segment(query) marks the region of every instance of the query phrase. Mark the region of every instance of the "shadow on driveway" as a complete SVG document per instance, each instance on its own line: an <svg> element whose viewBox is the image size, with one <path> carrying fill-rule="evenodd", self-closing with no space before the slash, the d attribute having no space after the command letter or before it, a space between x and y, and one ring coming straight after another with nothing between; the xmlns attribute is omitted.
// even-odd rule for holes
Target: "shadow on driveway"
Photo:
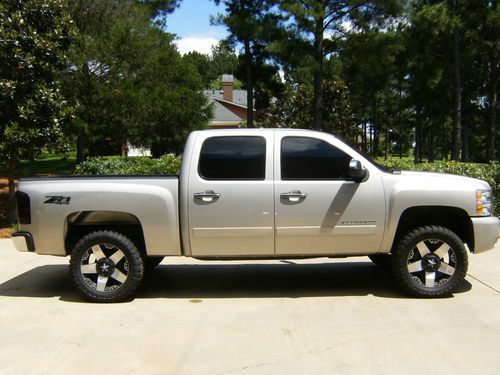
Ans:
<svg viewBox="0 0 500 375"><path fill-rule="evenodd" d="M373 295L386 298L409 298L399 290L389 270L379 268L370 262L315 263L298 264L284 260L281 264L220 264L184 265L161 265L147 274L140 288L133 298L281 298L348 296L364 296ZM61 300L71 302L84 302L72 284L67 265L46 265L35 268L1 284L0 285L0 296L17 297L60 297ZM473 287L466 280L456 293L466 292Z"/></svg>

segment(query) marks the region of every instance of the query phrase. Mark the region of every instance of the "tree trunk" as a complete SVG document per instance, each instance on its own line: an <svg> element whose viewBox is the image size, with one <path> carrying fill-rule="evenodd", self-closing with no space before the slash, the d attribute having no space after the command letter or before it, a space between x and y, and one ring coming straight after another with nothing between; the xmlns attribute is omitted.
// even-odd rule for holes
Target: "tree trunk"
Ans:
<svg viewBox="0 0 500 375"><path fill-rule="evenodd" d="M323 126L323 54L323 26L324 16L318 16L315 20L314 47L314 57L316 65L314 71L314 88L313 129L317 130L321 130Z"/></svg>
<svg viewBox="0 0 500 375"><path fill-rule="evenodd" d="M373 137L372 150L372 154L374 157L378 156L379 152L379 140L378 119L379 121L378 114L378 105L376 95L373 100Z"/></svg>
<svg viewBox="0 0 500 375"><path fill-rule="evenodd" d="M388 116L386 116L385 123L385 143L384 156L384 160L386 160L388 159L389 141L389 125Z"/></svg>
<svg viewBox="0 0 500 375"><path fill-rule="evenodd" d="M498 107L497 86L497 77L492 75L492 86L490 94L490 103L489 126L488 157L488 161L496 161L496 146L497 114Z"/></svg>
<svg viewBox="0 0 500 375"><path fill-rule="evenodd" d="M77 149L76 162L77 164L81 163L87 159L89 155L89 148L88 150L89 143L89 139L87 135L82 133L78 135L77 140Z"/></svg>
<svg viewBox="0 0 500 375"><path fill-rule="evenodd" d="M464 162L468 162L469 160L469 135L468 128L466 120L467 116L464 116L465 120L462 124L462 150L461 161Z"/></svg>
<svg viewBox="0 0 500 375"><path fill-rule="evenodd" d="M488 150L488 160L493 161L497 160L496 155L496 146L497 124L497 108L498 104L497 89L497 82L494 82L491 90L490 99L490 118Z"/></svg>
<svg viewBox="0 0 500 375"><path fill-rule="evenodd" d="M455 26L453 33L453 44L452 48L453 52L453 125L452 142L451 159L458 161L460 157L461 139L462 124L461 123L461 110L462 112L461 103L462 101L461 94L460 60L459 55L459 37L458 30ZM458 5L458 1L454 0L454 12L456 13Z"/></svg>
<svg viewBox="0 0 500 375"><path fill-rule="evenodd" d="M252 69L252 59L250 42L248 39L244 41L245 57L246 86L247 90L247 128L254 128L253 98L253 92Z"/></svg>
<svg viewBox="0 0 500 375"><path fill-rule="evenodd" d="M367 151L367 124L366 119L363 119L362 130L362 151L366 153Z"/></svg>
<svg viewBox="0 0 500 375"><path fill-rule="evenodd" d="M416 114L415 136L414 162L417 163L421 163L422 161L422 122L421 109L417 107Z"/></svg>
<svg viewBox="0 0 500 375"><path fill-rule="evenodd" d="M374 146L373 142L374 136L374 128L373 119L370 123L369 136L369 150L372 155L374 155L373 150L374 152Z"/></svg>
<svg viewBox="0 0 500 375"><path fill-rule="evenodd" d="M388 158L388 148L389 144L388 139L388 127L386 123L385 145L384 154L384 160L387 160Z"/></svg>
<svg viewBox="0 0 500 375"><path fill-rule="evenodd" d="M399 158L402 159L403 154L403 150L402 133L402 125L400 117L399 120L399 125L398 123L399 131Z"/></svg>
<svg viewBox="0 0 500 375"><path fill-rule="evenodd" d="M401 110L402 96L401 81L398 81L399 85L399 100L397 106L398 110L397 113L398 129L398 133L399 153L399 158L402 159L403 150L402 133L403 130L402 127Z"/></svg>
<svg viewBox="0 0 500 375"><path fill-rule="evenodd" d="M129 150L127 142L122 142L121 149L121 156L123 157L127 157L128 155Z"/></svg>
<svg viewBox="0 0 500 375"><path fill-rule="evenodd" d="M9 224L16 224L16 210L15 187L15 172L17 165L17 160L9 160L7 164L8 182L8 206L7 219Z"/></svg>
<svg viewBox="0 0 500 375"><path fill-rule="evenodd" d="M434 151L434 137L432 133L432 129L429 129L428 136L428 161L429 163L433 163L435 158Z"/></svg>
<svg viewBox="0 0 500 375"><path fill-rule="evenodd" d="M487 157L489 161L496 161L496 139L497 121L498 99L497 93L498 87L498 57L499 41L497 28L494 26L491 33L492 42L492 46L490 54L490 80L489 84L490 88L489 99L490 106L489 111L489 126L487 150ZM495 11L497 1L493 0L491 8Z"/></svg>

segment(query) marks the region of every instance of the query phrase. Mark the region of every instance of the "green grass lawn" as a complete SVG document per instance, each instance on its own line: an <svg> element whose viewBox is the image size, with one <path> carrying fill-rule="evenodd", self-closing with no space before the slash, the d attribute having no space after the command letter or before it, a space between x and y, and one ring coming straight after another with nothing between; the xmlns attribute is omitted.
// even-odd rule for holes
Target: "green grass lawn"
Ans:
<svg viewBox="0 0 500 375"><path fill-rule="evenodd" d="M23 161L20 165L17 170L17 175L24 177L36 175L41 174L58 175L73 174L75 167L75 158L70 158L64 159L59 157L57 158L51 158L39 159L32 161Z"/></svg>
<svg viewBox="0 0 500 375"><path fill-rule="evenodd" d="M43 154L35 160L25 160L21 162L16 171L16 176L22 177L26 177L38 175L62 175L73 174L76 163L76 156L74 153L70 153L66 158L56 155L46 153L48 154ZM6 171L2 168L1 173L4 177L6 175Z"/></svg>

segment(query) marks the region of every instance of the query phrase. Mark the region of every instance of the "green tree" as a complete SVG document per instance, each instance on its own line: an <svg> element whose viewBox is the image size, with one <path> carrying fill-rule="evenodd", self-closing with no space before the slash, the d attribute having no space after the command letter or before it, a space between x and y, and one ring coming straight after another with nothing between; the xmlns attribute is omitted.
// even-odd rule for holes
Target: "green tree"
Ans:
<svg viewBox="0 0 500 375"><path fill-rule="evenodd" d="M14 221L14 175L19 160L36 157L47 143L60 141L64 122L71 116L71 109L61 93L60 85L56 78L57 73L67 66L66 54L74 34L72 21L62 0L33 0L25 1L7 0L0 3L0 132L1 140L0 146L0 160L6 164L9 181L9 220Z"/></svg>
<svg viewBox="0 0 500 375"><path fill-rule="evenodd" d="M268 111L263 113L259 124L266 127L312 128L314 114L313 109L314 94L313 87L307 84L290 84L285 86L285 89L277 100L272 102ZM325 110L324 125L324 131L331 133L343 139L354 146L356 142L354 131L354 125L351 107L349 90L343 81L326 80L324 83L324 106Z"/></svg>
<svg viewBox="0 0 500 375"><path fill-rule="evenodd" d="M455 160L459 160L463 142L463 115L462 111L464 92L462 65L461 60L466 59L466 51L463 47L463 31L460 17L464 16L462 8L457 8L459 3L442 1L430 3L424 1L415 3L410 16L411 26L407 29L409 60L408 71L410 79L409 89L415 112L415 161L420 162L426 149L428 160L433 161L436 156Z"/></svg>
<svg viewBox="0 0 500 375"><path fill-rule="evenodd" d="M213 80L217 79L217 73L215 69L211 59L209 55L203 54L196 51L191 51L183 56L183 60L188 64L193 65L200 76L202 78L204 87L207 88Z"/></svg>
<svg viewBox="0 0 500 375"><path fill-rule="evenodd" d="M497 0L494 0L486 2L486 10L483 18L482 37L479 45L486 47L480 50L484 51L483 65L487 73L487 83L488 91L487 96L488 100L489 112L488 120L489 124L488 128L487 159L491 161L497 160L497 153L496 149L497 145L498 117L498 110L499 104L498 95L500 64L500 6Z"/></svg>
<svg viewBox="0 0 500 375"><path fill-rule="evenodd" d="M281 58L282 63L289 66L288 70L294 70L298 67L303 71L308 72L312 75L314 91L313 115L313 128L318 129L323 129L323 97L324 65L326 56L339 52L339 43L348 30L346 24L353 22L359 23L365 26L375 22L383 20L383 13L395 14L398 8L395 1L369 1L315 0L283 0L278 3L283 13L288 16L288 20L285 24L288 30L288 39L277 43L273 48Z"/></svg>
<svg viewBox="0 0 500 375"><path fill-rule="evenodd" d="M362 147L365 151L369 150L373 155L379 155L381 137L385 140L384 154L387 154L389 148L388 141L390 130L390 124L399 111L398 102L403 95L396 82L401 75L398 68L403 62L399 60L404 47L400 27L391 27L383 31L373 28L356 33L351 33L343 40L340 56L342 63L342 73L350 89L354 112L361 130L361 139Z"/></svg>
<svg viewBox="0 0 500 375"><path fill-rule="evenodd" d="M223 40L211 48L211 53L207 55L194 51L184 55L183 58L186 63L194 66L201 77L202 77L204 88L222 88L221 78L223 74L235 74L238 64L238 57L233 49Z"/></svg>
<svg viewBox="0 0 500 375"><path fill-rule="evenodd" d="M178 151L189 130L202 128L207 122L209 109L202 91L204 84L193 63L182 59L173 42L174 36L164 32L164 25L160 19L152 24L151 14L148 8L133 2L117 2L110 0L95 1L94 6L85 6L83 0L73 0L75 14L81 34L72 51L73 68L66 76L66 92L79 107L71 131L77 134L77 159L82 162L88 155L107 154L126 153L126 144L149 146L154 145L157 152ZM101 17L97 23L95 17Z"/></svg>
<svg viewBox="0 0 500 375"><path fill-rule="evenodd" d="M222 76L224 74L235 74L238 64L238 57L231 45L222 39L218 44L214 45L211 49L211 60L215 70L217 78Z"/></svg>
<svg viewBox="0 0 500 375"><path fill-rule="evenodd" d="M244 71L244 80L247 92L247 127L254 127L254 103L255 65L263 65L269 56L266 49L268 42L274 38L275 34L278 30L277 26L281 17L271 11L274 5L272 1L264 0L213 0L217 5L223 3L225 6L226 13L220 15L212 21L216 24L225 25L229 31L230 35L227 41L231 46L242 45L243 51L242 55Z"/></svg>

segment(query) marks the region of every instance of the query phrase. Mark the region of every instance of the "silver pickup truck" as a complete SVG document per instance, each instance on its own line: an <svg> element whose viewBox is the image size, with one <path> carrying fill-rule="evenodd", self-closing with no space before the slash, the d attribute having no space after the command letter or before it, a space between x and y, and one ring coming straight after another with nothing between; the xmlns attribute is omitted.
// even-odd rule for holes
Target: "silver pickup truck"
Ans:
<svg viewBox="0 0 500 375"><path fill-rule="evenodd" d="M465 277L469 252L479 253L494 247L499 235L499 219L492 215L492 194L490 186L484 181L452 175L384 170L330 134L303 130L279 129L198 130L190 135L185 148L180 176L130 177L106 176L25 179L20 182L17 194L19 230L13 236L17 250L70 257L70 270L74 283L83 296L92 301L113 302L129 298L141 283L145 270L159 264L165 256L184 256L207 260L368 256L379 265L391 265L396 279L407 292L420 297L439 297L450 294Z"/></svg>

